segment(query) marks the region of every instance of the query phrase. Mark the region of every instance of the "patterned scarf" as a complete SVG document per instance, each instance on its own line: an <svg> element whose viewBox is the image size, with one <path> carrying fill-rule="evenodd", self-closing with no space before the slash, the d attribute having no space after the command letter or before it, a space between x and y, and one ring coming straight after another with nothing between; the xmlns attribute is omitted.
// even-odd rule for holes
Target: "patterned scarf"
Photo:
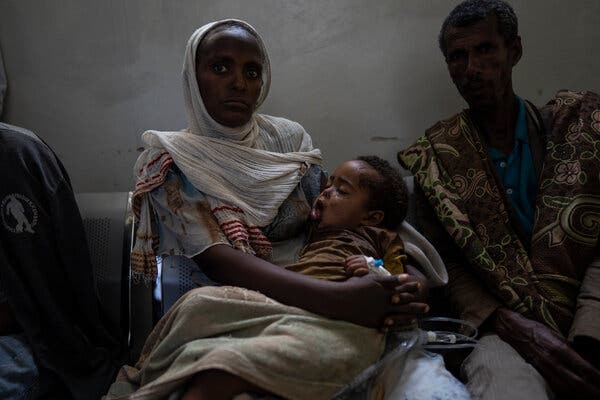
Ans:
<svg viewBox="0 0 600 400"><path fill-rule="evenodd" d="M559 333L566 335L572 322L580 282L586 269L597 255L600 230L600 96L590 92L562 91L542 109L542 113L551 115L551 129L547 134L544 163L540 174L532 241L529 253L510 222L511 206L504 189L498 182L485 145L468 113L463 112L448 120L437 123L411 147L398 154L399 161L414 174L439 219L469 262L471 267L489 290L502 300L505 305L529 318L542 322Z"/></svg>

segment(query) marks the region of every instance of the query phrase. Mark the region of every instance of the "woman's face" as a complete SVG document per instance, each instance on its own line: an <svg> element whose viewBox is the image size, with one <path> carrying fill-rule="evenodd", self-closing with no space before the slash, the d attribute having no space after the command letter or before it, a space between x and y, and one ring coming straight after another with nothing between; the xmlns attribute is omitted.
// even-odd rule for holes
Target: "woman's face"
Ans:
<svg viewBox="0 0 600 400"><path fill-rule="evenodd" d="M246 124L250 119L255 109L262 85L262 53L257 39L241 27L233 26L209 33L201 42L197 50L196 77L202 98L207 111L214 120L223 125L230 127L237 127Z"/></svg>

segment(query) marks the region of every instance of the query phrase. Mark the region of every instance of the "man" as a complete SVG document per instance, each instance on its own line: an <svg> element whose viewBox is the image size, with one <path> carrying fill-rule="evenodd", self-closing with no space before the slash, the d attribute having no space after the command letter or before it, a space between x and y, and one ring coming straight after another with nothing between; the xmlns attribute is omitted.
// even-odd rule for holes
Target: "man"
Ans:
<svg viewBox="0 0 600 400"><path fill-rule="evenodd" d="M595 93L562 91L541 110L515 95L512 84L512 69L521 58L522 48L513 9L502 0L467 0L457 6L444 21L439 40L451 78L470 108L447 120L438 122L414 145L398 154L399 162L412 172L431 209L421 211L423 232L441 248L450 274L449 290L450 303L461 317L477 325L484 333L473 353L463 362L462 373L474 398L534 399L552 397L548 384L556 394L577 398L600 398L598 362L600 351L600 270L599 251L600 213L600 98ZM442 228L443 236L436 232L434 227ZM430 215L438 221L426 221Z"/></svg>
<svg viewBox="0 0 600 400"><path fill-rule="evenodd" d="M3 57L2 59L2 54L0 51L0 121L1 119L3 110L4 98L7 86L6 76L4 68Z"/></svg>
<svg viewBox="0 0 600 400"><path fill-rule="evenodd" d="M108 330L99 310L84 230L67 173L58 159L47 145L33 133L4 123L0 123L0 264L0 399L97 399L104 393L113 378L119 363L119 343Z"/></svg>

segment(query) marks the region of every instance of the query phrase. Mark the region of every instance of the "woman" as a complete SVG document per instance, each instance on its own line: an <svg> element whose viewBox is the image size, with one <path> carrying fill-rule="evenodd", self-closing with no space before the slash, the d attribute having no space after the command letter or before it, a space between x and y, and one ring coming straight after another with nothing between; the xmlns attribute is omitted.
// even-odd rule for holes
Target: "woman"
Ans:
<svg viewBox="0 0 600 400"><path fill-rule="evenodd" d="M124 368L126 388L117 381L110 394L128 393L142 386L133 396L161 396L191 381L191 385L184 398L229 398L244 391L264 389L289 397L325 398L336 391L356 373L341 356L331 375L341 381L297 382L282 376L273 380L264 374L246 375L247 370L266 360L237 360L245 367L236 369L198 349L208 341L197 337L209 337L224 340L247 329L249 336L272 326L273 306L280 315L295 314L294 324L308 322L306 332L314 332L309 327L312 323L348 326L348 345L363 346L352 341L351 329L409 324L428 307L416 301L424 296L424 285L409 276L351 278L344 282L326 282L284 270L276 265L287 263L307 219L312 198L319 190L321 156L319 150L313 149L310 137L298 123L254 112L266 97L270 81L270 66L262 40L253 28L242 21L224 20L205 25L192 35L186 49L183 74L189 130L180 132L145 132L143 138L148 147L135 165L137 180L133 207L140 219L132 259L133 269L147 280L156 276L155 252L191 256L207 276L219 283L258 291L265 295L237 288L201 288L185 295L159 323L149 338L136 369ZM190 321L199 316L218 316L222 301L239 304L240 313L251 313L229 318L229 322L266 318L263 325L226 327L200 333L208 321ZM317 339L323 347L330 346L343 353L343 343L335 343L340 337L323 337ZM381 350L382 340L373 329L373 348L364 352L367 359ZM279 363L293 366L299 355ZM310 312L353 323L347 323L318 317ZM200 366L194 361L208 357L209 361ZM326 362L337 363L332 354ZM287 336L285 329L278 334Z"/></svg>

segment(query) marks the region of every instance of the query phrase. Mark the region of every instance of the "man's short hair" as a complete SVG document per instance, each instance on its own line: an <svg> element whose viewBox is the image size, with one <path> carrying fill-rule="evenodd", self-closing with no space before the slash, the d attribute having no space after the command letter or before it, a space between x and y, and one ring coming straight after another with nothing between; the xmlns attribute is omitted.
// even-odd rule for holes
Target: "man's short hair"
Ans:
<svg viewBox="0 0 600 400"><path fill-rule="evenodd" d="M439 46L445 57L446 55L445 34L448 27L463 27L472 25L484 19L491 14L497 17L499 33L507 43L514 39L518 36L518 22L517 17L513 9L509 4L502 0L466 0L454 8L446 18L441 28L439 35Z"/></svg>
<svg viewBox="0 0 600 400"><path fill-rule="evenodd" d="M402 177L397 169L393 168L387 161L377 156L359 156L357 159L367 164L377 172L380 178L376 180L370 178L370 175L361 175L359 179L359 185L368 189L370 193L370 199L369 210L382 210L384 213L384 218L382 222L382 226L388 229L396 229L406 217L408 205L408 197L407 188Z"/></svg>

